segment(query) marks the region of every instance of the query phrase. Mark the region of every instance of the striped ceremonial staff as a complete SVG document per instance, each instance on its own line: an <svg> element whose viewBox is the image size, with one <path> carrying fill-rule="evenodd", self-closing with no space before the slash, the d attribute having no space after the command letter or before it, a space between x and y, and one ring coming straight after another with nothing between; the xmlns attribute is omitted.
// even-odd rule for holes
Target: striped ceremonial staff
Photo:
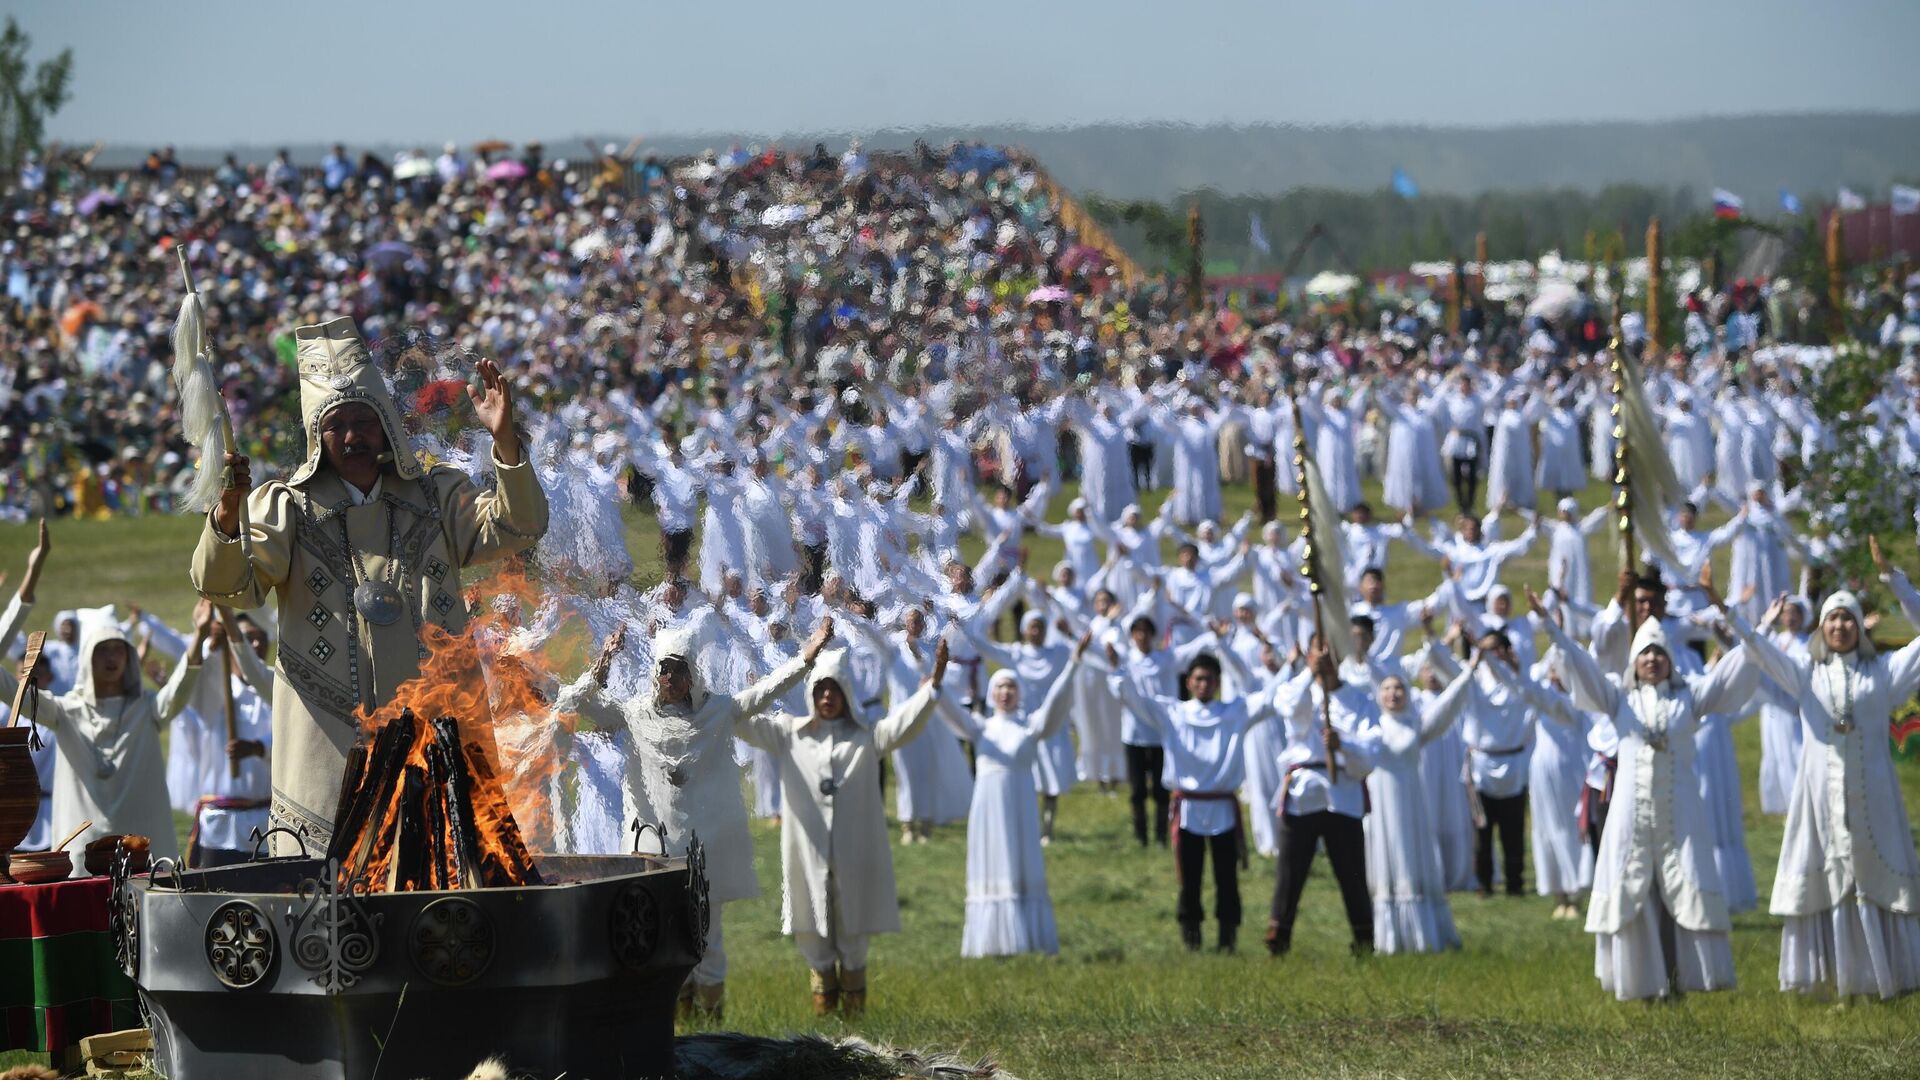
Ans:
<svg viewBox="0 0 1920 1080"><path fill-rule="evenodd" d="M1326 494L1316 465L1310 460L1297 396L1290 396L1294 425L1294 459L1303 547L1300 569L1313 597L1316 629L1337 663L1355 654L1344 589L1345 562L1338 527L1338 518ZM1323 740L1331 741L1330 693L1323 690ZM1333 752L1326 751L1329 782L1338 780L1338 767Z"/></svg>
<svg viewBox="0 0 1920 1080"><path fill-rule="evenodd" d="M1613 403L1610 410L1614 442L1614 503L1623 570L1636 570L1635 534L1636 528L1647 553L1666 567L1681 565L1672 551L1662 512L1683 497L1658 427L1645 400L1640 375L1615 338L1610 344Z"/></svg>

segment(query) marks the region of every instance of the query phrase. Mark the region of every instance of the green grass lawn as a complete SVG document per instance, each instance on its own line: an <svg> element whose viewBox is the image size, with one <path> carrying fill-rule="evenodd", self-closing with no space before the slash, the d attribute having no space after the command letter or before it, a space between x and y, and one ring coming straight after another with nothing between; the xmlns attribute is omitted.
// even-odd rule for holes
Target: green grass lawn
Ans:
<svg viewBox="0 0 1920 1080"><path fill-rule="evenodd" d="M905 931L878 939L872 959L872 1009L855 1029L811 1018L804 965L778 930L779 862L776 833L756 824L756 855L764 897L728 906L729 1028L763 1035L815 1029L993 1058L1022 1077L1479 1076L1920 1076L1920 995L1889 1004L1785 996L1774 989L1780 926L1763 912L1736 917L1733 938L1740 988L1661 1004L1618 1004L1593 979L1593 941L1577 924L1551 921L1548 901L1454 897L1464 951L1446 956L1351 959L1337 894L1324 870L1309 884L1292 956L1270 961L1260 947L1273 864L1257 857L1241 885L1248 916L1238 956L1190 955L1180 948L1173 919L1175 880L1170 855L1133 847L1124 798L1107 798L1084 786L1062 802L1059 837L1046 856L1063 949L1060 957L963 962L957 953L963 916L965 841L961 827L945 828L930 845L895 850ZM184 571L198 524L189 519L59 523L35 624L65 605L136 601L179 626L192 606ZM1764 908L1780 838L1780 822L1758 814L1755 780L1760 737L1751 721L1735 729L1746 796L1748 839ZM1390 579L1394 598L1423 594L1437 582L1439 569L1395 548ZM631 547L648 581L659 572L650 516L630 517ZM27 529L0 529L0 563L17 573L32 538ZM1509 585L1544 583L1545 544L1507 570ZM1604 588L1616 568L1604 538L1595 542L1595 579ZM1908 760L1902 773L1908 807L1920 806L1920 765ZM1917 565L1910 535L1888 545L1897 564ZM1052 566L1058 545L1034 538L1034 567ZM1228 491L1230 515L1251 501L1244 486ZM475 1033L472 1058L487 1051L483 1035ZM1596 486L1581 499L1589 507L1605 494Z"/></svg>

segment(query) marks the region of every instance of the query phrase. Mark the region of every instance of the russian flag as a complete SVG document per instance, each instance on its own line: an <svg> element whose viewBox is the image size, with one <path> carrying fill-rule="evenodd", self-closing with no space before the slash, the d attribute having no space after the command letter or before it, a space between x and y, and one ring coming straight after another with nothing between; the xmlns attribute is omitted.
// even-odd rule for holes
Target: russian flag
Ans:
<svg viewBox="0 0 1920 1080"><path fill-rule="evenodd" d="M1712 193L1714 217L1725 219L1738 219L1743 215L1744 203L1740 197L1725 189L1715 188Z"/></svg>

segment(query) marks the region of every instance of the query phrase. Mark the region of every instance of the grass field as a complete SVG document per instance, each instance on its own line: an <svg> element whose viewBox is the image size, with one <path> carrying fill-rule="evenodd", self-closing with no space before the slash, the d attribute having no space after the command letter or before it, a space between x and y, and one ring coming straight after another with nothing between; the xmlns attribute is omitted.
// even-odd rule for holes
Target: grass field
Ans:
<svg viewBox="0 0 1920 1080"><path fill-rule="evenodd" d="M1259 947L1273 865L1256 857L1241 886L1248 913L1238 956L1190 955L1179 947L1173 919L1175 884L1170 855L1133 847L1123 798L1105 798L1085 785L1062 802L1059 837L1046 856L1063 949L1060 957L964 962L958 956L964 892L964 834L959 826L941 831L930 845L895 850L905 932L878 939L872 962L872 1008L857 1033L877 1041L992 1057L1021 1077L1482 1076L1920 1076L1920 994L1889 1004L1787 996L1775 990L1779 922L1760 912L1736 917L1733 936L1740 989L1659 1004L1618 1004L1600 992L1592 973L1593 940L1574 923L1551 921L1547 901L1454 897L1464 951L1439 957L1350 958L1336 893L1324 871L1309 885L1292 957L1270 961ZM55 552L42 587L37 625L65 606L135 601L179 625L191 607L184 571L197 523L176 518L54 524ZM778 849L775 831L756 824L756 856L765 896L727 909L730 976L727 1027L761 1035L817 1029L807 1006L805 968L778 929ZM1735 728L1747 800L1748 841L1764 906L1780 838L1780 822L1759 815L1754 788L1759 741L1754 723ZM1391 578L1395 598L1425 593L1439 570L1395 548ZM644 577L659 573L649 518L634 516L630 537ZM1545 544L1507 569L1509 584L1544 582ZM31 534L0 529L0 565L19 571ZM1920 765L1909 760L1902 773L1908 807L1920 807ZM1916 566L1911 536L1888 545L1896 563ZM1036 537L1033 566L1051 566L1058 547ZM1595 580L1610 578L1614 559L1595 543ZM1230 515L1248 505L1247 491L1229 490ZM1595 487L1581 501L1591 507L1604 493ZM476 1035L473 1058L488 1049Z"/></svg>

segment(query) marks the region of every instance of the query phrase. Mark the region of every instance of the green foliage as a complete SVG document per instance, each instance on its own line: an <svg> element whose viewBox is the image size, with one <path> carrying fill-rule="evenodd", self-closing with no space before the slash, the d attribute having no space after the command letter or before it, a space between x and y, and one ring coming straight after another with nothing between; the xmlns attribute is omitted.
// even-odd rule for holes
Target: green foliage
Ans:
<svg viewBox="0 0 1920 1080"><path fill-rule="evenodd" d="M1875 572L1865 539L1870 536L1888 538L1905 533L1912 506L1891 454L1873 430L1876 422L1866 409L1897 365L1898 353L1853 343L1842 346L1833 361L1817 374L1811 396L1812 408L1829 430L1829 445L1814 457L1809 489L1822 493L1823 501L1813 527L1824 527L1841 540L1834 555L1841 581L1874 581Z"/></svg>
<svg viewBox="0 0 1920 1080"><path fill-rule="evenodd" d="M17 169L27 151L40 149L46 120L58 111L69 98L73 56L70 47L51 59L34 65L28 56L32 40L10 15L0 38L0 164L10 173Z"/></svg>
<svg viewBox="0 0 1920 1080"><path fill-rule="evenodd" d="M1316 224L1323 225L1332 243L1308 245L1293 271L1304 275L1331 268L1353 272L1405 266L1413 261L1472 257L1476 233L1486 232L1491 260L1532 258L1553 247L1569 258L1581 258L1586 232L1609 235L1621 230L1631 239L1621 257L1641 255L1645 222L1654 213L1676 222L1698 214L1697 200L1688 188L1664 191L1637 185L1610 185L1594 193L1570 189L1546 191L1491 191L1475 196L1425 195L1410 201L1391 191L1358 192L1306 187L1273 196L1229 196L1207 188L1172 203L1115 200L1088 193L1083 204L1151 271L1184 267L1185 205L1199 204L1209 239L1208 258L1247 266L1255 261L1249 239L1249 214L1261 215L1275 255L1256 259L1261 270L1281 271L1288 256Z"/></svg>

